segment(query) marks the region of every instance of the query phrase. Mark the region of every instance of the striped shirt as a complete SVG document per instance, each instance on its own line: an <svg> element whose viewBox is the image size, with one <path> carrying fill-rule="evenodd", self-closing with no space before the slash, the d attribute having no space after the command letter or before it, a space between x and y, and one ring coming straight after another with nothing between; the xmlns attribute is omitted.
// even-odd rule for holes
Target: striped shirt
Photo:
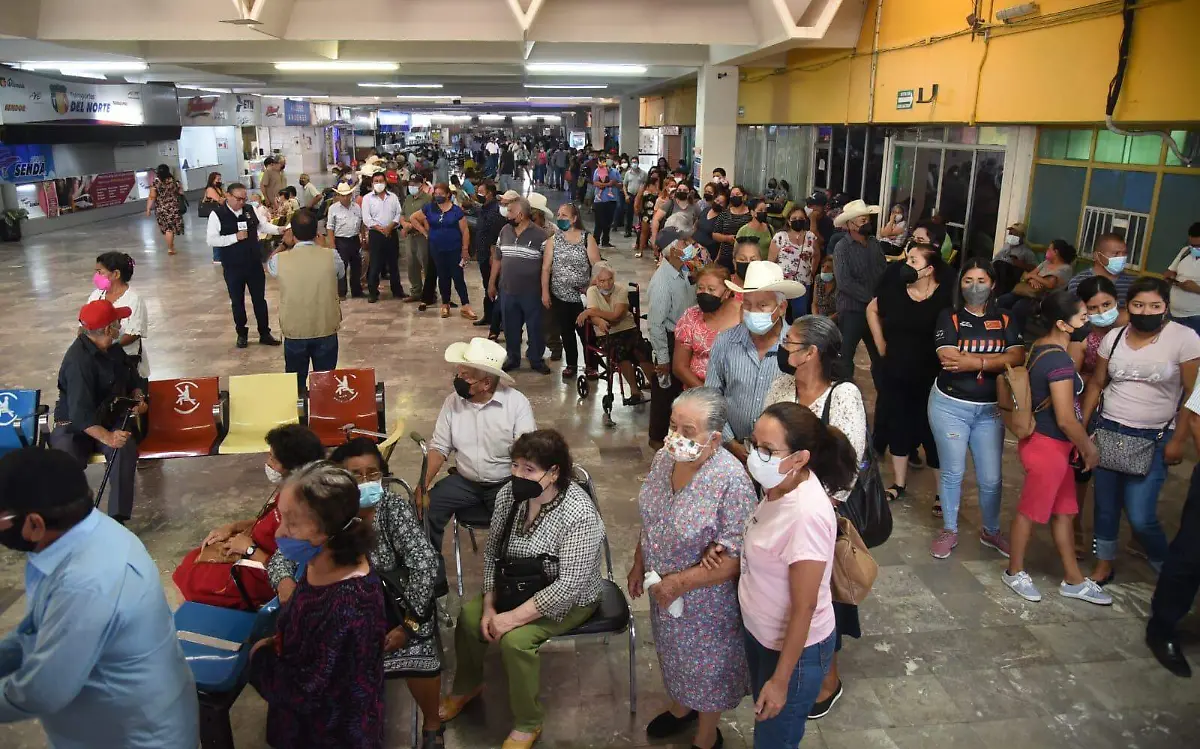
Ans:
<svg viewBox="0 0 1200 749"><path fill-rule="evenodd" d="M541 273L544 244L549 235L546 231L529 222L524 231L518 235L515 227L508 225L503 228L497 240L502 267L500 279L500 292L507 294L541 296Z"/></svg>
<svg viewBox="0 0 1200 749"><path fill-rule="evenodd" d="M751 435L755 422L764 409L764 402L768 391L773 383L782 373L778 366L775 353L779 346L777 341L761 359L748 330L743 323L718 334L712 349L706 374L705 386L716 388L726 397L729 416L723 435L725 441L744 440ZM781 342L787 329L783 325L778 335Z"/></svg>
<svg viewBox="0 0 1200 749"><path fill-rule="evenodd" d="M678 321L696 301L695 291L688 278L686 267L677 269L669 262L663 262L653 275L649 285L649 339L653 348L656 362L667 362L671 360L672 352L668 344L668 333L674 332Z"/></svg>

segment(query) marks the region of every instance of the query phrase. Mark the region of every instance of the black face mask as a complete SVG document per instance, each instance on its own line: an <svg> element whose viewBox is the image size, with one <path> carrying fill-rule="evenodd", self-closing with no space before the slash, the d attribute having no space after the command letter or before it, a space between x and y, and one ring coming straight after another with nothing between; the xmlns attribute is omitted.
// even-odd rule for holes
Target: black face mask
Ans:
<svg viewBox="0 0 1200 749"><path fill-rule="evenodd" d="M807 222L802 219L794 219L789 222L789 225L792 230L798 232L807 230Z"/></svg>
<svg viewBox="0 0 1200 749"><path fill-rule="evenodd" d="M869 221L858 229L858 233L864 237L871 237L875 235L875 227L873 221Z"/></svg>
<svg viewBox="0 0 1200 749"><path fill-rule="evenodd" d="M776 349L776 358L778 366L781 372L786 375L793 376L796 374L797 368L789 363L790 353L782 344Z"/></svg>
<svg viewBox="0 0 1200 749"><path fill-rule="evenodd" d="M22 531L27 515L26 513L20 513L11 522L11 527L0 532L0 545L19 552L33 552L36 548L37 544L22 537Z"/></svg>
<svg viewBox="0 0 1200 749"><path fill-rule="evenodd" d="M514 501L519 503L531 500L539 496L543 493L544 489L540 482L527 478L514 476L511 480L511 484Z"/></svg>
<svg viewBox="0 0 1200 749"><path fill-rule="evenodd" d="M1129 313L1129 319L1130 323L1135 330L1144 333L1151 333L1156 332L1162 328L1165 320L1165 312L1154 314L1137 314Z"/></svg>
<svg viewBox="0 0 1200 749"><path fill-rule="evenodd" d="M676 191L675 195L678 200L687 200L690 194L689 190L683 189Z"/></svg>
<svg viewBox="0 0 1200 749"><path fill-rule="evenodd" d="M472 395L471 391L472 385L463 378L459 376L456 376L453 381L453 386L456 393L463 399L470 399Z"/></svg>
<svg viewBox="0 0 1200 749"><path fill-rule="evenodd" d="M914 283L918 280L919 274L917 270L910 265L905 264L900 270L899 273L900 280L907 285Z"/></svg>
<svg viewBox="0 0 1200 749"><path fill-rule="evenodd" d="M712 202L714 198L714 193L708 192L704 192L704 200L708 202Z"/></svg>
<svg viewBox="0 0 1200 749"><path fill-rule="evenodd" d="M739 278L745 279L748 270L749 262L735 262L735 271Z"/></svg>
<svg viewBox="0 0 1200 749"><path fill-rule="evenodd" d="M1085 321L1084 324L1079 327L1074 329L1070 334L1070 341L1076 343L1085 341L1090 333L1092 329L1091 323Z"/></svg>
<svg viewBox="0 0 1200 749"><path fill-rule="evenodd" d="M721 298L715 295L701 292L697 294L697 304L703 313L712 313L720 309L722 302Z"/></svg>
<svg viewBox="0 0 1200 749"><path fill-rule="evenodd" d="M756 220L762 223L767 223L768 214L765 212L757 212L755 215Z"/></svg>
<svg viewBox="0 0 1200 749"><path fill-rule="evenodd" d="M742 196L731 196L729 199L729 203L731 206L738 207L742 206L744 199Z"/></svg>

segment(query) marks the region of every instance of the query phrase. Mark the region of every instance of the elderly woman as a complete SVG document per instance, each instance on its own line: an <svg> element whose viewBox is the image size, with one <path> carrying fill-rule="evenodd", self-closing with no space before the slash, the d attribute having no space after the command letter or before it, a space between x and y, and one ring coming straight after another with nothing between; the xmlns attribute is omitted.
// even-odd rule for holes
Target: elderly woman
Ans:
<svg viewBox="0 0 1200 749"><path fill-rule="evenodd" d="M841 334L835 323L827 317L808 315L797 319L787 332L777 355L780 368L784 374L773 383L764 401L764 407L783 402L797 403L808 408L826 424L842 432L852 445L857 463L863 463L868 438L865 408L861 393L853 382L834 382L833 372L841 354ZM858 606L834 601L833 606L836 623L835 654L816 701L808 717L814 720L826 715L843 693L836 653L841 650L844 636L859 638L861 634ZM849 493L845 490L831 494L836 503L846 499Z"/></svg>
<svg viewBox="0 0 1200 749"><path fill-rule="evenodd" d="M435 636L434 583L437 571L437 556L410 504L385 487L383 480L388 474L385 462L376 444L367 438L358 437L338 446L330 456L330 460L349 472L358 483L360 492L359 517L374 528L375 543L368 556L377 574L388 575L400 581L405 611L410 621L387 632L384 642L384 678L404 678L424 720L422 749L434 749L443 746L439 713L441 654ZM267 564L268 574L282 601L288 601L295 592L297 564L278 550Z"/></svg>
<svg viewBox="0 0 1200 749"><path fill-rule="evenodd" d="M651 721L646 730L649 738L662 739L683 732L691 722L698 722L691 745L705 749L723 744L718 725L721 713L735 708L747 692L746 660L741 644L737 584L743 529L757 502L754 489L739 461L721 446L727 410L724 397L715 389L699 387L686 392L675 399L664 449L657 452L639 496L642 532L628 577L628 589L635 599L647 591L651 598L651 622L665 686L671 701L669 708ZM710 544L720 544L727 550L720 565L708 570L699 563ZM678 601L682 612L671 610Z"/></svg>
<svg viewBox="0 0 1200 749"><path fill-rule="evenodd" d="M741 323L741 311L732 291L728 289L725 282L731 279L729 272L725 267L713 263L703 267L696 273L696 304L688 308L676 323L674 334L674 350L672 358L672 372L687 389L703 386L712 347L719 333Z"/></svg>
<svg viewBox="0 0 1200 749"><path fill-rule="evenodd" d="M555 430L537 430L518 437L511 450L512 480L497 495L485 555L483 597L465 602L454 634L458 665L452 693L442 701L441 720L450 721L482 692L484 658L488 643L499 644L508 680L510 705L515 724L502 749L529 749L541 734L545 714L538 699L541 644L584 624L596 610L601 594L601 544L604 534L604 524L587 492L572 481L572 458L563 436ZM533 589L517 588L517 579L539 578Z"/></svg>
<svg viewBox="0 0 1200 749"><path fill-rule="evenodd" d="M271 488L271 495L254 517L218 526L206 536L201 545L188 553L173 574L173 580L185 600L228 608L258 608L276 595L274 582L262 568L276 552L276 532L280 524L278 504L280 483L295 470L324 456L324 449L318 436L302 425L284 425L271 430L265 437L268 453L264 469ZM232 565L243 560L257 562L259 566L242 566L241 580L249 601L245 599L232 578Z"/></svg>
<svg viewBox="0 0 1200 749"><path fill-rule="evenodd" d="M645 398L636 382L634 366L644 358L639 351L641 342L630 306L626 286L616 284L613 267L604 260L592 265L592 283L586 294L587 306L575 321L576 326L582 326L590 322L593 326L596 334L604 337L602 344L611 347L620 371L630 389L630 397L624 400L624 405L636 405L644 402Z"/></svg>

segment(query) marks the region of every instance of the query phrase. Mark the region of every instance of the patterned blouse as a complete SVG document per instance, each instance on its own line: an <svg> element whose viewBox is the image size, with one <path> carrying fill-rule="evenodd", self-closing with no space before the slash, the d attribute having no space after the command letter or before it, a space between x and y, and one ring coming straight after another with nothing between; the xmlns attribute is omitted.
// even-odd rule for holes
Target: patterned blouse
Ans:
<svg viewBox="0 0 1200 749"><path fill-rule="evenodd" d="M694 305L687 309L677 322L674 334L676 343L681 343L692 352L689 368L703 383L705 378L712 347L719 332L706 324L703 318L703 313L698 306Z"/></svg>
<svg viewBox="0 0 1200 749"><path fill-rule="evenodd" d="M524 527L529 505L525 503L519 507L514 518L514 528L505 550L505 558L533 557L544 554L556 557L558 561L546 561L544 570L552 583L532 597L541 615L561 622L572 608L590 605L599 600L601 593L601 543L605 533L603 521L587 492L573 482L569 488L541 508L527 532ZM494 589L495 561L500 551L497 547L513 501L511 484L507 484L497 493L484 559L484 594Z"/></svg>
<svg viewBox="0 0 1200 749"><path fill-rule="evenodd" d="M812 283L813 271L812 267L817 236L811 231L807 231L801 245L792 241L789 231L780 231L774 235L773 240L780 250L776 261L782 268L785 279L800 282L808 286Z"/></svg>
<svg viewBox="0 0 1200 749"><path fill-rule="evenodd" d="M551 263L550 290L553 297L561 301L579 304L581 294L585 293L590 281L591 267L587 252L588 234L581 232L580 241L572 243L567 240L564 232L556 230L553 237L553 253Z"/></svg>
<svg viewBox="0 0 1200 749"><path fill-rule="evenodd" d="M836 282L832 281L828 283L821 281L818 277L813 286L815 290L815 314L831 317L836 313L836 303L837 291Z"/></svg>
<svg viewBox="0 0 1200 749"><path fill-rule="evenodd" d="M826 400L832 397L830 404L829 425L845 434L854 450L859 465L863 462L868 440L866 415L861 393L852 382L838 382L827 389L809 406L810 410L819 417L823 416ZM779 402L797 402L795 377L784 374L773 382L764 400L764 408ZM835 500L844 501L849 495L849 491L843 490L832 495Z"/></svg>

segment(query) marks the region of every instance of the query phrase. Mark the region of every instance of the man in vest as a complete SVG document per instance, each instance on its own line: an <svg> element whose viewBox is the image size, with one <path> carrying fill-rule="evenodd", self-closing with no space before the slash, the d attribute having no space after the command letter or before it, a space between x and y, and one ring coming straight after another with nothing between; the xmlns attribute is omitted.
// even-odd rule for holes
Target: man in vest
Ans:
<svg viewBox="0 0 1200 749"><path fill-rule="evenodd" d="M238 182L228 187L225 204L216 206L209 216L206 232L208 246L222 249L220 256L231 305L237 336L237 348L246 348L248 344L248 323L245 305L245 291L249 289L261 343L265 345L277 346L281 344L271 333L265 296L265 275L263 270L259 232L272 235L283 234L283 229L259 218L255 210L247 204L247 188Z"/></svg>
<svg viewBox="0 0 1200 749"><path fill-rule="evenodd" d="M312 211L302 208L293 215L289 235L285 235L282 246L268 259L267 270L279 280L280 298L280 323L284 338L285 371L297 373L301 392L304 391L310 364L315 371L329 371L336 368L338 355L337 331L341 321L337 280L345 275L345 268L342 258L335 250L316 244L318 219Z"/></svg>

